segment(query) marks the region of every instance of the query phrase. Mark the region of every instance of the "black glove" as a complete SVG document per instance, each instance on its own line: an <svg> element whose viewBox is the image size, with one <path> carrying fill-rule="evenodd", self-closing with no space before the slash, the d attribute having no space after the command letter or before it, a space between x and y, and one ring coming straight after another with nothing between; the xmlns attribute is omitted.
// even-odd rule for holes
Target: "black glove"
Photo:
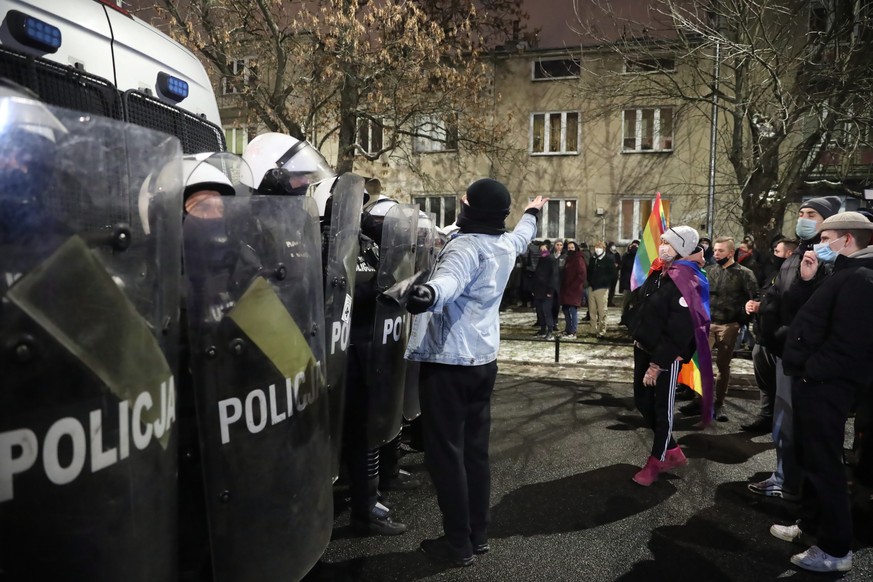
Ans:
<svg viewBox="0 0 873 582"><path fill-rule="evenodd" d="M435 293L431 286L426 285L414 285L407 301L406 307L407 311L413 314L419 314L424 312L435 302Z"/></svg>

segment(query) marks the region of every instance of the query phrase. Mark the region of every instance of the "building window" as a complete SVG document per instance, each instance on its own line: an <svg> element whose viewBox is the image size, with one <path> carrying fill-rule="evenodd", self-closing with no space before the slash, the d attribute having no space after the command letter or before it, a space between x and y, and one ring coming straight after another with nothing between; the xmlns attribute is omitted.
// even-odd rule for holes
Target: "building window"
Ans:
<svg viewBox="0 0 873 582"><path fill-rule="evenodd" d="M384 126L376 120L364 118L358 118L357 123L357 133L358 145L361 151L367 154L373 154L383 149ZM355 153L360 153L356 147Z"/></svg>
<svg viewBox="0 0 873 582"><path fill-rule="evenodd" d="M581 127L579 121L580 116L579 112L553 112L551 113L532 113L531 121L530 153L534 155L557 154L578 154Z"/></svg>
<svg viewBox="0 0 873 582"><path fill-rule="evenodd" d="M539 59L532 62L532 80L537 81L578 78L580 75L581 66L578 60L571 58L555 58L551 59Z"/></svg>
<svg viewBox="0 0 873 582"><path fill-rule="evenodd" d="M232 61L231 66L232 75L222 78L222 94L227 95L241 93L246 85L248 85L254 81L257 67L254 58L237 59Z"/></svg>
<svg viewBox="0 0 873 582"><path fill-rule="evenodd" d="M419 209L427 213L434 213L437 227L443 228L454 223L457 216L457 198L452 194L447 196L425 196L413 197L413 203L419 205Z"/></svg>
<svg viewBox="0 0 873 582"><path fill-rule="evenodd" d="M577 199L550 199L540 213L540 217L537 238L542 239L575 239L577 218Z"/></svg>
<svg viewBox="0 0 873 582"><path fill-rule="evenodd" d="M414 128L413 151L419 153L453 151L458 150L458 117L456 113L446 115L429 115L420 117L416 122Z"/></svg>
<svg viewBox="0 0 873 582"><path fill-rule="evenodd" d="M227 146L227 151L236 154L241 155L247 145L257 134L255 128L227 127L224 129Z"/></svg>
<svg viewBox="0 0 873 582"><path fill-rule="evenodd" d="M625 61L624 67L625 73L640 73L663 72L671 72L675 71L675 59L671 57L643 57L635 59L632 58Z"/></svg>
<svg viewBox="0 0 873 582"><path fill-rule="evenodd" d="M627 198L620 201L618 226L619 224L619 229L618 238L620 243L628 243L632 240L637 239L641 239L646 223L652 210L652 206L654 202L654 198ZM670 201L666 200L662 197L661 202L668 225L670 220Z"/></svg>
<svg viewBox="0 0 873 582"><path fill-rule="evenodd" d="M623 152L646 151L673 151L673 108L641 108L639 109L626 109L623 113L623 143L622 148Z"/></svg>

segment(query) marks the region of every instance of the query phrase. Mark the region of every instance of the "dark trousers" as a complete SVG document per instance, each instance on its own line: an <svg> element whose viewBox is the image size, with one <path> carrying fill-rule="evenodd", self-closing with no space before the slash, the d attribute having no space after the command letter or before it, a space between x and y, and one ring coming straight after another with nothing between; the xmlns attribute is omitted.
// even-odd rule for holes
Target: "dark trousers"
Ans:
<svg viewBox="0 0 873 582"><path fill-rule="evenodd" d="M805 474L802 490L800 527L806 533L817 536L817 545L831 556L843 557L851 550L852 532L851 508L847 480L842 458L846 422L856 395L856 388L840 383L807 383L795 377L792 381L792 393L798 461Z"/></svg>
<svg viewBox="0 0 873 582"><path fill-rule="evenodd" d="M348 352L346 391L346 407L344 419L342 459L348 470L351 515L354 519L366 520L377 501L379 468L379 448L369 449L367 431L369 403L368 389L365 378L364 360L367 356L367 344L352 344Z"/></svg>
<svg viewBox="0 0 873 582"><path fill-rule="evenodd" d="M776 358L766 347L756 343L752 349L752 357L755 379L760 392L760 404L759 417L770 420L774 417L773 416L776 391Z"/></svg>
<svg viewBox="0 0 873 582"><path fill-rule="evenodd" d="M421 363L420 386L420 399L425 449L425 463L436 489L438 502L443 518L443 530L451 544L466 555L472 551L471 543L475 544L487 542L487 525L489 520L490 474L488 453L490 426L490 400L497 374L497 362L476 366L461 366L427 363Z"/></svg>
<svg viewBox="0 0 873 582"><path fill-rule="evenodd" d="M655 386L644 386L643 377L651 362L650 354L635 346L634 353L634 399L637 408L654 434L651 456L663 461L666 450L671 449L677 446L672 434L677 378L680 365L680 361L674 361L668 370L660 373Z"/></svg>
<svg viewBox="0 0 873 582"><path fill-rule="evenodd" d="M544 334L555 329L555 321L552 312L552 306L555 299L551 297L544 298L536 298L534 299L537 315L537 321L540 326L540 331Z"/></svg>

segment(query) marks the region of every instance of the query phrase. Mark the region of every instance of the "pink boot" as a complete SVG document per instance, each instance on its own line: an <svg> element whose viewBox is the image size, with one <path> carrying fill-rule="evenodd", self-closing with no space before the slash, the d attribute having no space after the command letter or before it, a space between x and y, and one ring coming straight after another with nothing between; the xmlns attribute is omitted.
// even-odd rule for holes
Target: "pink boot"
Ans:
<svg viewBox="0 0 873 582"><path fill-rule="evenodd" d="M654 457L650 456L647 461L646 465L637 473L633 476L633 481L643 486L649 486L658 479L659 474L663 469L663 463Z"/></svg>
<svg viewBox="0 0 873 582"><path fill-rule="evenodd" d="M677 444L677 446L666 451L665 458L662 464L662 470L664 471L680 467L687 466L688 461L680 447Z"/></svg>

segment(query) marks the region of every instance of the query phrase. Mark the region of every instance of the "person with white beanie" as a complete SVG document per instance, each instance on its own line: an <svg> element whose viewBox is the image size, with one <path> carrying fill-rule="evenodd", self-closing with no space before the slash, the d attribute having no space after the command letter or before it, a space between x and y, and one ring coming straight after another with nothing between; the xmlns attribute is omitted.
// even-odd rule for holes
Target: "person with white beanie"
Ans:
<svg viewBox="0 0 873 582"><path fill-rule="evenodd" d="M653 263L651 272L638 291L638 304L628 312L629 329L634 340L634 397L636 406L654 433L654 437L650 455L644 467L632 479L641 486L649 486L658 479L659 474L687 464L687 460L672 435L674 405L678 374L682 363L690 361L697 351L703 388L704 422L708 422L712 407L712 366L708 341L709 327L709 290L706 278L696 262L684 259L698 252L698 232L689 226L677 226L668 229L661 237L658 259Z"/></svg>

